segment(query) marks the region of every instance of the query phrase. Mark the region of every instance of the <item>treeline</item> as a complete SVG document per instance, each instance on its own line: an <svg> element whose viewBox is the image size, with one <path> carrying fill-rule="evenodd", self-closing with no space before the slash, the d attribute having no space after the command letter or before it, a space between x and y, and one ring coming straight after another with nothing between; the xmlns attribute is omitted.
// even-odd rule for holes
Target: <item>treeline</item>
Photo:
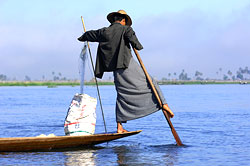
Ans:
<svg viewBox="0 0 250 166"><path fill-rule="evenodd" d="M33 79L29 76L27 75L26 74L22 80L18 80L15 78L10 78L6 75L2 74L0 74L0 81L27 81L25 82L32 81L41 81L45 82L50 81L55 81L59 82L61 81L65 82L70 81L77 81L77 79L68 78L64 76L63 76L61 72L55 73L57 72L52 72L52 76L48 77L44 76L46 75L41 75L43 76L39 79Z"/></svg>
<svg viewBox="0 0 250 166"><path fill-rule="evenodd" d="M195 80L199 81L208 80L219 80L228 81L233 80L231 81L244 80L250 80L250 69L247 67L243 67L245 68L240 67L237 71L226 70L225 72L222 68L217 69L219 70L215 72L216 78L209 78L204 75L201 71L196 70L193 76L191 76L183 69L179 74L176 72L166 74L166 77L162 77L161 81L178 80L188 81L189 80ZM42 79L35 80L30 77L31 76L25 75L23 80L17 80L14 78L10 78L6 75L2 74L0 74L0 81L41 81L45 82L50 81L60 82L75 81L79 81L76 79L68 78L64 76L63 76L61 72L55 73L57 72L52 72L52 78L51 76L49 80L44 74L41 78ZM109 81L111 80L109 77Z"/></svg>
<svg viewBox="0 0 250 166"><path fill-rule="evenodd" d="M221 80L226 81L233 80L231 81L240 80L250 80L250 69L249 71L248 67L242 68L240 67L237 71L233 72L230 70L228 70L225 72L224 73L222 68L217 69L219 70L214 74L216 74L216 78L210 78L206 77L203 73L197 70L194 74L193 76L189 76L189 74L183 69L181 73L179 74L175 73L177 72L172 73L168 73L168 77L164 77L163 76L162 81L175 80L182 80L186 81L191 80L196 80L200 81L205 80Z"/></svg>

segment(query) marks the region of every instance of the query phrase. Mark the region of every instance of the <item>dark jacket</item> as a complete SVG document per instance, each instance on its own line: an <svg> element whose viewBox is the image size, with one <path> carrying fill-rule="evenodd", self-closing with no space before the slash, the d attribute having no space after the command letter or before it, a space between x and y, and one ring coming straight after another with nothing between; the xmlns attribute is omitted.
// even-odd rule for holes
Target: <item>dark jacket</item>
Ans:
<svg viewBox="0 0 250 166"><path fill-rule="evenodd" d="M138 40L133 29L129 26L124 26L119 23L113 23L108 27L106 27L98 30L94 30L88 31L78 38L79 41L99 42L96 61L95 72L95 76L99 78L102 78L104 72L107 71L113 71L117 69L126 68L128 67L130 60L132 56L130 47L130 43L133 48L140 50L143 48L139 41Z"/></svg>

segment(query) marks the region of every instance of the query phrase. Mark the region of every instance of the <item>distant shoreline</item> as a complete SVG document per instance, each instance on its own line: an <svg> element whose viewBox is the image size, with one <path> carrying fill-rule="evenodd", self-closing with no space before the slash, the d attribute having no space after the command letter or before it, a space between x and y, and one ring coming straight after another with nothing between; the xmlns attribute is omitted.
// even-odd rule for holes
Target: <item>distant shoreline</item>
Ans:
<svg viewBox="0 0 250 166"><path fill-rule="evenodd" d="M77 81L1 81L0 84L0 86L45 86L49 87L64 86L79 86L81 82ZM211 80L202 81L192 80L187 81L179 80L170 80L168 81L158 81L158 84L161 85L188 85L207 84L250 84L250 80L238 81L233 81ZM100 81L99 80L98 85L113 85L115 84L111 81ZM85 82L84 84L88 86L94 86L97 84L94 82Z"/></svg>
<svg viewBox="0 0 250 166"><path fill-rule="evenodd" d="M238 81L240 80L235 81L231 80L223 81L225 80L201 80L203 81L195 80L190 80L186 81L180 80L175 81L169 80L171 81L158 81L158 84L161 85L186 85L203 84L250 84L250 80L244 80Z"/></svg>
<svg viewBox="0 0 250 166"><path fill-rule="evenodd" d="M63 86L79 86L80 84L80 82L78 81L2 81L4 82L0 82L0 86L46 86L50 87ZM114 85L114 83L112 82L108 82L108 81L106 82L98 82L98 85ZM83 84L87 85L91 85L93 86L97 84L94 82L86 82Z"/></svg>

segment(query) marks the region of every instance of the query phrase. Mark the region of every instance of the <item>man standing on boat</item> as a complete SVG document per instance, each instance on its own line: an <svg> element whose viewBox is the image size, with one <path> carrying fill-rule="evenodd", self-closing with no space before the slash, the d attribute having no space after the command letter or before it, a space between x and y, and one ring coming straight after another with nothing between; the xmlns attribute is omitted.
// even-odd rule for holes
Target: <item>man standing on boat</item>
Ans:
<svg viewBox="0 0 250 166"><path fill-rule="evenodd" d="M93 30L85 32L82 36L77 39L81 41L99 42L97 53L96 63L95 70L95 76L102 79L104 72L113 72L114 76L114 81L117 93L116 108L116 112L117 132L119 133L128 132L123 128L122 123L126 123L126 121L135 119L143 117L155 112L161 109L166 109L172 118L174 116L173 112L169 108L163 95L159 87L154 79L152 80L163 104L160 107L152 91L144 73L142 69L138 63L133 59L131 52L131 46L136 49L139 50L143 49L134 32L131 26L132 22L131 18L128 16L124 10L120 10L117 12L113 12L108 14L107 18L111 25L97 30Z"/></svg>

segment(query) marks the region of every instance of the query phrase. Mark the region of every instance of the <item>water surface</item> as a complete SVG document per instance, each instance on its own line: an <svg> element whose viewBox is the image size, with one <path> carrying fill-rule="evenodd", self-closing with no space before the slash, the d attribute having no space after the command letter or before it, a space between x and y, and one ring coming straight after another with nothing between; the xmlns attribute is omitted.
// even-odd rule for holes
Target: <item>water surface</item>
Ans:
<svg viewBox="0 0 250 166"><path fill-rule="evenodd" d="M60 152L0 153L0 164L3 165L111 165L225 165L229 166L234 165L249 165L250 161L250 125L249 121L250 117L250 85L165 85L160 86L169 105L175 114L172 122L180 137L185 146L181 148L177 146L166 121L161 111L140 119L129 121L123 126L128 130L143 130L140 134L107 143L104 143L91 148ZM1 137L21 137L36 136L42 134L47 134L64 135L63 126L68 107L74 94L79 92L79 87L64 86L55 88L39 87L0 87L0 115L1 119L0 128L0 133ZM101 86L100 89L108 132L116 131L115 114L115 104L116 94L114 86ZM104 132L103 123L99 104L97 107L97 120L96 133L100 133ZM94 97L97 97L96 87L86 86L84 90L88 94Z"/></svg>

